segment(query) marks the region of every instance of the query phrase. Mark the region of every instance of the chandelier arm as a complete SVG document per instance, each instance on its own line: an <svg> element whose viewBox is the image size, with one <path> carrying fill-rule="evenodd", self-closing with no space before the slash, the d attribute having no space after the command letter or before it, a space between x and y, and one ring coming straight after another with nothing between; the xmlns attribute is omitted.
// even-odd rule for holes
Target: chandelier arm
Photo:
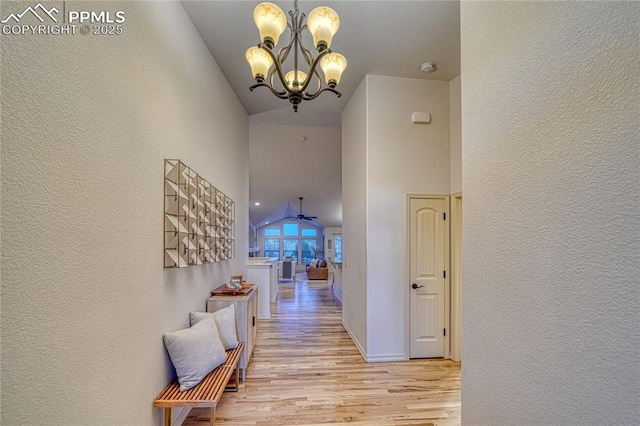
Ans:
<svg viewBox="0 0 640 426"><path fill-rule="evenodd" d="M332 92L338 96L339 97L343 96L340 92L330 87L326 87L321 90L311 95L307 93L304 94L302 98L304 100L312 100L319 96L322 92L328 91Z"/></svg>
<svg viewBox="0 0 640 426"><path fill-rule="evenodd" d="M270 89L274 95L281 99L287 99L288 97L286 93L287 92L278 92L272 88L270 84L264 83L258 83L249 87L250 91L253 91L255 88L260 87L266 87Z"/></svg>
<svg viewBox="0 0 640 426"><path fill-rule="evenodd" d="M319 74L316 71L317 66L321 59L327 54L331 52L329 49L326 49L317 56L314 60L310 67L308 74L309 77L303 86L299 91L304 92L309 84L311 80L311 75L316 74L317 78L320 79L320 88L322 84L321 81ZM317 92L318 94L322 92Z"/></svg>
<svg viewBox="0 0 640 426"><path fill-rule="evenodd" d="M296 30L296 34L294 36L294 82L299 80L298 79L298 46L300 43L300 35ZM292 84L293 86L293 81Z"/></svg>
<svg viewBox="0 0 640 426"><path fill-rule="evenodd" d="M313 70L313 74L310 71L309 76L309 85L311 81L311 75L316 75L317 83L316 92L314 93L318 93L321 89L323 84L322 82L322 78L318 71L316 65L316 69ZM313 55L310 51L307 51L308 57L305 57L305 61L306 59L308 64L311 68L312 63L314 62ZM304 55L304 50L307 50L305 49L304 48L303 53Z"/></svg>
<svg viewBox="0 0 640 426"><path fill-rule="evenodd" d="M298 4L297 0L294 0L294 11L291 15L291 24L292 28L291 33L291 44L293 44L294 52L294 77L297 81L298 61L298 45L300 41L299 20L300 13L298 8ZM292 84L293 87L293 81Z"/></svg>
<svg viewBox="0 0 640 426"><path fill-rule="evenodd" d="M290 34L290 39L287 45L281 48L278 52L277 59L279 63L283 63L286 59L287 58L293 44L294 40L294 30L292 24L288 22L287 26L290 30L291 36ZM292 17L292 22L293 20L293 15L291 15L291 11L290 10L290 14Z"/></svg>
<svg viewBox="0 0 640 426"><path fill-rule="evenodd" d="M276 56L279 63L283 63L289 55L291 48L293 44L293 39L291 39L290 43L287 45L283 47L278 51L278 55Z"/></svg>
<svg viewBox="0 0 640 426"><path fill-rule="evenodd" d="M312 52L304 47L304 46L301 41L300 43L300 47L304 58L308 65L311 65L313 62L314 58Z"/></svg>
<svg viewBox="0 0 640 426"><path fill-rule="evenodd" d="M286 88L283 90L276 90L274 83L275 73L275 68L274 68L269 71L269 75L268 79L269 83L269 88L274 92L278 93L278 96L285 98L287 97L287 92Z"/></svg>
<svg viewBox="0 0 640 426"><path fill-rule="evenodd" d="M300 45L301 51L306 62L310 68L314 61L313 53L310 50L305 48L301 41ZM318 84L317 85L316 92L320 90L322 86L322 79L316 68L313 73L310 71L307 79L308 83L305 88L310 84L312 74L316 76ZM302 29L306 28L305 24Z"/></svg>
<svg viewBox="0 0 640 426"><path fill-rule="evenodd" d="M316 91L314 94L319 92L322 88L322 79L317 70L315 72L314 70L314 75L317 81L317 84ZM309 91L307 91L306 94L309 95ZM309 83L310 85L310 82Z"/></svg>
<svg viewBox="0 0 640 426"><path fill-rule="evenodd" d="M308 66L312 65L314 61L314 57L311 51L305 47L301 38L299 40L299 47L304 59ZM302 19L306 16L303 12L299 25L300 31L301 34L303 30L307 28L306 24L302 25ZM309 73L310 77L311 73Z"/></svg>
<svg viewBox="0 0 640 426"><path fill-rule="evenodd" d="M302 12L296 26L297 33L300 34L307 28L307 25L303 23L304 19L306 16L306 14ZM305 49L302 43L302 39L300 38L300 46L304 51Z"/></svg>
<svg viewBox="0 0 640 426"><path fill-rule="evenodd" d="M285 90L288 91L287 89L287 85L285 81L280 62L278 61L276 57L271 50L267 48L261 44L257 45L267 51L268 53L271 57L274 62L275 68L282 84ZM272 91L276 92L274 90L272 87Z"/></svg>

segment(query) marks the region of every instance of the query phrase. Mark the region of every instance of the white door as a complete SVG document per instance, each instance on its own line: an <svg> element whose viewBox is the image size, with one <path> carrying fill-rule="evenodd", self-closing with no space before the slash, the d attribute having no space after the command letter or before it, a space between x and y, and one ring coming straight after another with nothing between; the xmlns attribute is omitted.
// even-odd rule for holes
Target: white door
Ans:
<svg viewBox="0 0 640 426"><path fill-rule="evenodd" d="M410 358L444 357L445 353L445 264L446 258L445 227L445 199L411 198L409 204L410 280L410 329Z"/></svg>

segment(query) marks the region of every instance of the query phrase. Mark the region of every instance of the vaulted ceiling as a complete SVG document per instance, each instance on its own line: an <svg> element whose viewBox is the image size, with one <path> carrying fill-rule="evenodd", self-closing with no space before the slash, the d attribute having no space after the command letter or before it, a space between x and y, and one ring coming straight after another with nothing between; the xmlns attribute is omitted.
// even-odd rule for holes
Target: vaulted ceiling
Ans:
<svg viewBox="0 0 640 426"><path fill-rule="evenodd" d="M258 31L253 22L253 10L259 1L198 1L182 0L184 8L250 117L251 123L298 126L290 135L292 140L305 136L310 139L317 139L314 132L320 127L340 128L341 124L341 112L366 74L449 81L460 74L460 40L459 1L299 1L299 11L307 13L321 4L333 8L340 16L340 28L333 41L331 49L346 56L349 64L337 89L343 93L340 98L329 92L312 101L303 101L298 113L294 113L288 101L276 98L267 88L258 88L252 92L248 89L254 82L245 58L245 50L259 42ZM250 205L250 215L253 224L260 224L276 210L286 210L287 203L297 206L298 196L305 196L303 210L319 215L318 222L325 226L341 226L341 216L323 217L317 212L326 211L326 205L341 205L341 184L309 170L312 159L294 143L288 155L272 156L270 166L296 179L296 188L263 181L272 178L261 174L264 168L251 161L250 200L286 200L269 206L274 210L268 213L263 206ZM437 71L427 74L421 72L420 65L428 61L436 62ZM274 1L286 12L293 9L293 1ZM252 146L260 142L260 134L252 134ZM288 36L288 30L277 45L281 48ZM312 47L310 36L305 43L308 48ZM310 126L306 131L300 131L299 126ZM309 195L324 193L317 199ZM323 145L314 145L315 149L322 150Z"/></svg>

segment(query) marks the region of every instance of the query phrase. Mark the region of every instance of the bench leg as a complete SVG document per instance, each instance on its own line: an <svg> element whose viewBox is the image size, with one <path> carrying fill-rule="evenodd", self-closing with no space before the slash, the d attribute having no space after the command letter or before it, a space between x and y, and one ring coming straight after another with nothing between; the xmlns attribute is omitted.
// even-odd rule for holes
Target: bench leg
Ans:
<svg viewBox="0 0 640 426"><path fill-rule="evenodd" d="M239 381L240 373L238 365L234 370L235 376L235 381L234 386L229 386L229 384L228 383L226 387L225 385L225 392L238 392L239 386Z"/></svg>
<svg viewBox="0 0 640 426"><path fill-rule="evenodd" d="M211 426L215 426L215 421L216 409L215 407L211 407L210 414L210 424Z"/></svg>
<svg viewBox="0 0 640 426"><path fill-rule="evenodd" d="M170 426L171 424L171 407L165 407L164 414L164 425L166 426Z"/></svg>

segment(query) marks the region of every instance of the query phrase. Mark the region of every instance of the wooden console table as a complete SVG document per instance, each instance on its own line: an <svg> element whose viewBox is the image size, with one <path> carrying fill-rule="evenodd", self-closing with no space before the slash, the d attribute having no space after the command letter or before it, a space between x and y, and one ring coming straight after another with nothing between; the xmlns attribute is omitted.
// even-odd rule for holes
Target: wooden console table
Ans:
<svg viewBox="0 0 640 426"><path fill-rule="evenodd" d="M213 312L222 309L231 305L235 305L238 340L244 343L244 348L240 360L239 367L242 372L242 380L244 381L246 377L246 369L252 354L257 330L257 313L258 287L254 285L251 291L244 295L230 296L232 295L222 295L210 297L207 302L207 312Z"/></svg>

